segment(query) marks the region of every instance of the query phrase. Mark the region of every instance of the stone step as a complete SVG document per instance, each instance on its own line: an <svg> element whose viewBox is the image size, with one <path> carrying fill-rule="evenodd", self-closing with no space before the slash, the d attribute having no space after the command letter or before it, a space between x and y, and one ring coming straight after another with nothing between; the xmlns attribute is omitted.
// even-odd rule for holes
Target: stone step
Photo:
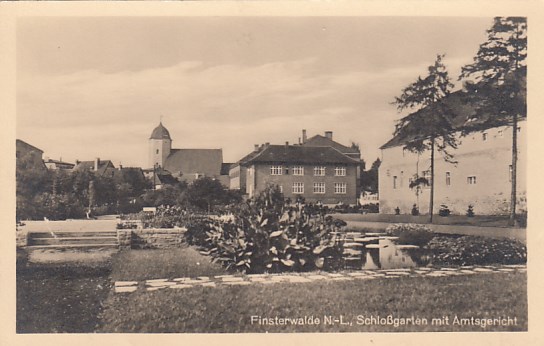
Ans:
<svg viewBox="0 0 544 346"><path fill-rule="evenodd" d="M99 237L69 237L47 238L32 238L28 241L30 245L46 245L77 244L117 244L117 237L105 236Z"/></svg>
<svg viewBox="0 0 544 346"><path fill-rule="evenodd" d="M118 248L118 244L116 243L114 244L71 244L49 245L32 245L27 247L28 250L39 249L63 249L74 248L78 249L93 248Z"/></svg>
<svg viewBox="0 0 544 346"><path fill-rule="evenodd" d="M29 232L29 238L50 238L55 236L59 238L64 237L104 237L102 236L116 237L118 232L114 231L84 231L80 232L74 231L55 231L49 232L41 231L39 232Z"/></svg>

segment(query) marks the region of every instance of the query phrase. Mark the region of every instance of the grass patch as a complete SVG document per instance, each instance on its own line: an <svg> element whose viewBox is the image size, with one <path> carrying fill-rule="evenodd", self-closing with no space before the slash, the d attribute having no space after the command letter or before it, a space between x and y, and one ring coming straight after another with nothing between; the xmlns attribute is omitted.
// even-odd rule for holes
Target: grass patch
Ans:
<svg viewBox="0 0 544 346"><path fill-rule="evenodd" d="M214 288L197 287L180 290L165 289L152 292L140 291L128 294L110 294L102 311L100 332L148 332L152 333L169 332L197 333L210 332L219 333L260 332L413 332L438 331L527 331L527 298L526 273L496 273L449 277L423 278L404 277L391 279L359 280L346 282L333 281L298 284L283 284L240 286L222 286ZM386 317L391 314L395 317L408 318L412 316L427 319L429 324L420 326L366 325L357 324L357 315ZM469 326L451 325L456 314L460 318L496 318L509 317L517 319L517 326ZM321 319L320 325L261 325L251 322L251 316L293 318L316 317ZM343 316L343 321L352 322L352 325L323 324L324 315L338 317ZM431 319L449 316L450 325L431 325Z"/></svg>
<svg viewBox="0 0 544 346"><path fill-rule="evenodd" d="M17 300L16 333L76 333L94 332L99 322L98 317L103 302L111 290L109 276L110 271L109 264L105 263L90 265L79 264L31 264L27 266L20 264L17 268L16 291Z"/></svg>
<svg viewBox="0 0 544 346"><path fill-rule="evenodd" d="M195 249L191 247L186 246L181 248L169 249L145 250L139 250L123 251L113 256L112 280L116 281L125 280L131 281L139 280L186 277L207 276L222 275L226 273L224 268L218 264L210 262L210 258L202 255Z"/></svg>

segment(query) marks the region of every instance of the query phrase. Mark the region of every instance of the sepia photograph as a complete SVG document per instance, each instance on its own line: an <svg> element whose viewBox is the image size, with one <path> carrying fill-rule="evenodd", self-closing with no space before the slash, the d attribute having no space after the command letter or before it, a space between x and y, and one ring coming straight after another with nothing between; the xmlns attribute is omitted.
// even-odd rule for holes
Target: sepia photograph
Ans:
<svg viewBox="0 0 544 346"><path fill-rule="evenodd" d="M531 21L520 15L443 16L301 15L183 15L159 16L145 14L138 15L19 16L15 23L15 143L13 180L16 250L16 334L97 333L259 334L264 333L454 333L528 332L528 136L527 77ZM537 205L531 204L531 213L539 213Z"/></svg>

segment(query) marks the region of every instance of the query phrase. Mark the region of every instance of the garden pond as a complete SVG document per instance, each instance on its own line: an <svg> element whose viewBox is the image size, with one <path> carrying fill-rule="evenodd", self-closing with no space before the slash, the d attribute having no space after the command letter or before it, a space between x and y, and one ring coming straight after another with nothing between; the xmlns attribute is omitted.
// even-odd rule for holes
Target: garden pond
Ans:
<svg viewBox="0 0 544 346"><path fill-rule="evenodd" d="M416 245L398 243L398 237L388 236L384 233L347 233L344 242L344 259L346 267L353 269L365 269L369 270L376 269L388 269L409 268L425 266L430 263L432 256L431 251Z"/></svg>

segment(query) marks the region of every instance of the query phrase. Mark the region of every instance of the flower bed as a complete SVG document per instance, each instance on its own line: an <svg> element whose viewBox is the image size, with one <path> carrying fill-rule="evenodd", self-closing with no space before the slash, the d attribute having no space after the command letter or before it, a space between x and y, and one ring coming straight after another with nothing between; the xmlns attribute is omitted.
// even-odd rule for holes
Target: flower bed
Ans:
<svg viewBox="0 0 544 346"><path fill-rule="evenodd" d="M514 240L504 239L494 239L476 236L461 236L457 237L451 236L435 236L426 247L431 250L433 256L432 263L435 265L477 265L500 264L521 264L526 263L527 257L527 250L524 244Z"/></svg>

